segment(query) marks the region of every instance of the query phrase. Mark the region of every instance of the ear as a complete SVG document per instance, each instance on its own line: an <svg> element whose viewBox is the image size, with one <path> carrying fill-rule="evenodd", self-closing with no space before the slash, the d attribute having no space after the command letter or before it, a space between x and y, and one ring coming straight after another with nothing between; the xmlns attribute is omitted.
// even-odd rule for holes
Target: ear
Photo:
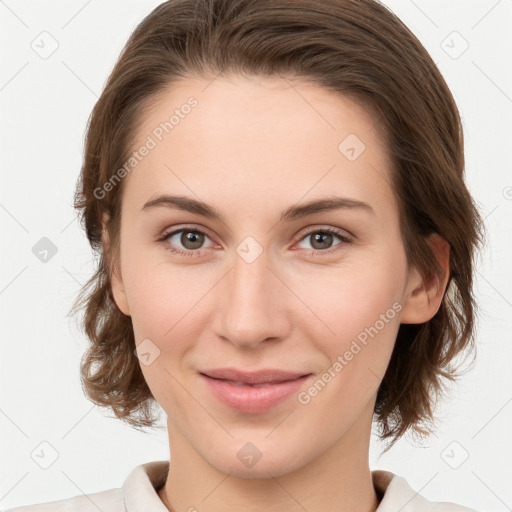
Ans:
<svg viewBox="0 0 512 512"><path fill-rule="evenodd" d="M119 271L120 261L115 263L119 263L119 265L113 265L114 269L110 276L112 295L117 306L125 315L130 316L130 311L123 282ZM108 255L110 241L107 226L109 218L108 214L104 213L102 225L102 239L103 253Z"/></svg>
<svg viewBox="0 0 512 512"><path fill-rule="evenodd" d="M408 324L418 324L427 322L436 314L440 307L449 278L450 270L449 260L450 254L450 247L447 241L435 232L426 239L433 250L437 260L443 269L443 278L439 281L433 278L427 283L417 269L413 268L410 273L401 316L401 323Z"/></svg>

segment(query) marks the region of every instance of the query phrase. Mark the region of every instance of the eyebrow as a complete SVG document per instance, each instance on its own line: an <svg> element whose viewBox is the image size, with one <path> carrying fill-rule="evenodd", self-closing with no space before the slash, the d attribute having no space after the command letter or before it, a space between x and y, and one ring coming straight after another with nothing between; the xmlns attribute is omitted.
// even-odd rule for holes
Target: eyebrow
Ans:
<svg viewBox="0 0 512 512"><path fill-rule="evenodd" d="M290 221L300 219L318 213L339 209L348 209L352 210L357 209L375 215L374 209L368 203L358 200L344 197L332 196L295 205L282 212L280 220ZM140 211L146 211L158 207L166 207L185 211L203 216L212 219L221 221L225 223L226 217L213 207L204 202L189 197L164 194L146 202Z"/></svg>

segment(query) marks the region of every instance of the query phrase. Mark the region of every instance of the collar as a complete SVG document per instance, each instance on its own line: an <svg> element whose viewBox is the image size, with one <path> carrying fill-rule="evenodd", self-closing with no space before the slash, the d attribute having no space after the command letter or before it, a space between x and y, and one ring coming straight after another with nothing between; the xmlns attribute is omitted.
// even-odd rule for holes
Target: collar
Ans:
<svg viewBox="0 0 512 512"><path fill-rule="evenodd" d="M126 512L138 512L142 510L149 512L169 512L158 496L157 491L166 481L169 469L169 461L164 459L159 461L152 461L138 466L133 469L124 482L122 488ZM413 490L402 476L383 470L371 470L372 481L380 502L375 512L417 512L428 512L432 510L432 503ZM455 512L471 512L471 510L454 504L447 504L447 510Z"/></svg>

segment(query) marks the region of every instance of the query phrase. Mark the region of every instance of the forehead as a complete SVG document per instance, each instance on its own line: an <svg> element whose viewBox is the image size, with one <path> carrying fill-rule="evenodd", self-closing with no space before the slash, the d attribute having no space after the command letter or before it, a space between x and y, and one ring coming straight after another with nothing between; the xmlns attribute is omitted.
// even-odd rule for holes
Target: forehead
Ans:
<svg viewBox="0 0 512 512"><path fill-rule="evenodd" d="M297 202L303 197L310 199L330 193L339 193L372 203L377 208L393 208L394 199L390 185L390 167L386 148L376 129L376 121L368 111L352 99L329 91L315 84L281 78L223 76L210 80L190 77L171 85L154 97L139 122L132 150L137 151L144 145L150 148L129 174L125 198L141 207L152 195L163 192L202 196L207 193L208 202L227 206L232 198L234 208L241 209L240 197L246 198L245 206L266 208L277 202Z"/></svg>

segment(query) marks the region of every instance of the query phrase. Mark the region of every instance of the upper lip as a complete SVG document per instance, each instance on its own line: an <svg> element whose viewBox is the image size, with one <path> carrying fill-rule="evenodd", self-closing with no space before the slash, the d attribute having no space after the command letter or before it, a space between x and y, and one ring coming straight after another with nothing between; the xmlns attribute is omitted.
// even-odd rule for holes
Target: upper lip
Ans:
<svg viewBox="0 0 512 512"><path fill-rule="evenodd" d="M296 379L311 373L302 373L285 371L278 369L264 369L252 372L248 372L232 368L221 368L219 369L214 369L201 371L200 373L212 378L227 380L249 384L255 384L277 382L282 382Z"/></svg>

